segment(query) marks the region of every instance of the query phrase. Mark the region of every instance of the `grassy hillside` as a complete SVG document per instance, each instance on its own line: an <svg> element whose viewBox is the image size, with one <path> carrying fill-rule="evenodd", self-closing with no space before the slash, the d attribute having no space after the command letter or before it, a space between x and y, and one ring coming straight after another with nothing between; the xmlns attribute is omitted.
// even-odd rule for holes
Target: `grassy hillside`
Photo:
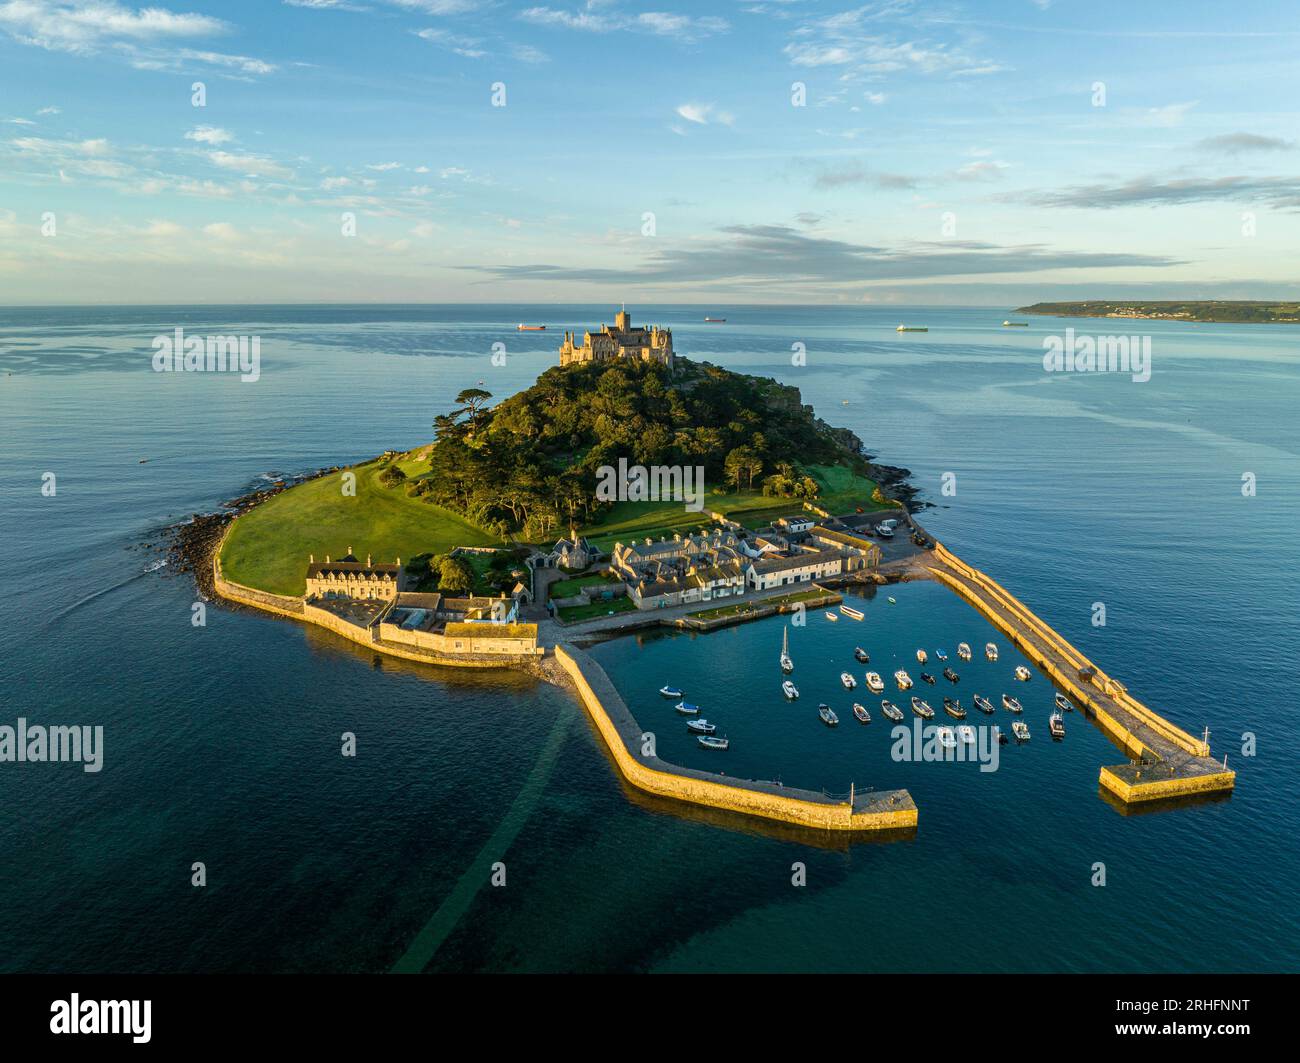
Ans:
<svg viewBox="0 0 1300 1063"><path fill-rule="evenodd" d="M500 541L447 509L407 496L403 487L387 488L376 482L380 464L372 462L353 468L357 475L356 497L345 497L341 491L341 474L331 474L291 488L238 518L222 550L223 573L232 581L275 593L297 595L305 590L305 573L310 553L322 561L327 554L336 559L346 555L349 545L362 560L368 552L376 562L391 562L400 555L404 563L421 552L443 553L456 546L496 546ZM410 477L428 468L425 462L404 460L397 462Z"/></svg>

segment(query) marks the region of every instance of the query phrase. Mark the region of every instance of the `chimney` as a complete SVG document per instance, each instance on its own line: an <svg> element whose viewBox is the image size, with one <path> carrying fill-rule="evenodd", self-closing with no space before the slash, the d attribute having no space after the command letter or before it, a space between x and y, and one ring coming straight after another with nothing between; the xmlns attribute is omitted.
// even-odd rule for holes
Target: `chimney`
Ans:
<svg viewBox="0 0 1300 1063"><path fill-rule="evenodd" d="M309 563L314 564L314 554L309 554Z"/></svg>
<svg viewBox="0 0 1300 1063"><path fill-rule="evenodd" d="M372 567L371 553L368 553L366 563L367 568Z"/></svg>

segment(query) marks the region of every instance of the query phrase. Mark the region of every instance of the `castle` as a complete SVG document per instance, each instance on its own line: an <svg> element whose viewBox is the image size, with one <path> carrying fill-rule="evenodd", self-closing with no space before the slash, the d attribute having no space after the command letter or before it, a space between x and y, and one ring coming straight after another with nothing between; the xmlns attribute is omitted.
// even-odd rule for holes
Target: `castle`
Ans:
<svg viewBox="0 0 1300 1063"><path fill-rule="evenodd" d="M672 368L674 357L671 330L661 329L657 326L632 328L629 314L624 307L616 316L614 327L602 324L599 333L586 332L581 345L576 344L574 332L566 332L560 351L560 366L581 363L602 362L620 358L627 358L657 362Z"/></svg>

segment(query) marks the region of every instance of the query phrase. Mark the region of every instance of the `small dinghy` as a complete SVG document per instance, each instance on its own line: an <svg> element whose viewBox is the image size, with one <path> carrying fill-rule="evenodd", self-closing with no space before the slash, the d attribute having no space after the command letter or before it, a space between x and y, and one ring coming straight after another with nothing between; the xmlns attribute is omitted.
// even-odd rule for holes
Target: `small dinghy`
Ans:
<svg viewBox="0 0 1300 1063"><path fill-rule="evenodd" d="M897 604L894 597L891 596L887 598L888 604L892 605Z"/></svg>
<svg viewBox="0 0 1300 1063"><path fill-rule="evenodd" d="M697 737L697 742L703 747L708 749L725 750L729 749L729 739L722 737L718 737L711 735L702 735Z"/></svg>
<svg viewBox="0 0 1300 1063"><path fill-rule="evenodd" d="M952 728L946 725L937 727L936 731L939 742L942 747L950 749L956 747L956 737Z"/></svg>
<svg viewBox="0 0 1300 1063"><path fill-rule="evenodd" d="M853 619L860 621L864 619L865 615L862 611L847 605L840 605L840 612Z"/></svg>
<svg viewBox="0 0 1300 1063"><path fill-rule="evenodd" d="M879 694L883 692L885 688L884 682L878 673L872 671L865 674L865 681L868 688L873 694Z"/></svg>
<svg viewBox="0 0 1300 1063"><path fill-rule="evenodd" d="M1020 702L1016 698L1006 694L1002 694L1002 702L1005 708L1014 713L1020 713L1024 710Z"/></svg>
<svg viewBox="0 0 1300 1063"><path fill-rule="evenodd" d="M860 646L855 648L854 655L857 661L864 664L870 663L870 654Z"/></svg>
<svg viewBox="0 0 1300 1063"><path fill-rule="evenodd" d="M838 615L830 611L826 611L824 615L829 621L836 622L839 620Z"/></svg>
<svg viewBox="0 0 1300 1063"><path fill-rule="evenodd" d="M860 723L867 724L871 722L871 718L867 709L859 703L854 703L852 708L854 715Z"/></svg>
<svg viewBox="0 0 1300 1063"><path fill-rule="evenodd" d="M1028 726L1021 720L1012 721L1012 731L1014 736L1019 743L1030 740L1030 732Z"/></svg>
<svg viewBox="0 0 1300 1063"><path fill-rule="evenodd" d="M703 718L689 720L686 725L688 730L697 734L709 735L714 734L716 730L716 726Z"/></svg>
<svg viewBox="0 0 1300 1063"><path fill-rule="evenodd" d="M1072 711L1073 707L1069 700L1061 693L1057 692L1055 695L1055 704L1057 708L1063 711Z"/></svg>
<svg viewBox="0 0 1300 1063"><path fill-rule="evenodd" d="M923 649L917 649L915 655L918 662L924 665L928 660L928 653Z"/></svg>
<svg viewBox="0 0 1300 1063"><path fill-rule="evenodd" d="M838 717L830 707L823 702L818 708L818 714L822 721L829 727L833 727L837 726L839 721Z"/></svg>
<svg viewBox="0 0 1300 1063"><path fill-rule="evenodd" d="M990 642L985 645L985 656L990 661L998 661L998 649L995 643Z"/></svg>
<svg viewBox="0 0 1300 1063"><path fill-rule="evenodd" d="M950 667L945 667L942 674L946 679L955 684L959 682L960 676Z"/></svg>
<svg viewBox="0 0 1300 1063"><path fill-rule="evenodd" d="M799 698L799 691L792 681L787 680L782 683L782 689L784 694L787 699L793 700Z"/></svg>
<svg viewBox="0 0 1300 1063"><path fill-rule="evenodd" d="M958 644L957 653L958 657L964 661L969 661L972 657L971 647L967 643L963 642Z"/></svg>
<svg viewBox="0 0 1300 1063"><path fill-rule="evenodd" d="M1031 673L1027 667L1023 665L1018 665L1015 669L1014 674L1016 679L1023 682L1029 681L1031 677Z"/></svg>
<svg viewBox="0 0 1300 1063"><path fill-rule="evenodd" d="M675 706L676 711L682 715L693 716L698 715L701 707L684 701L680 701Z"/></svg>
<svg viewBox="0 0 1300 1063"><path fill-rule="evenodd" d="M857 684L856 679L849 672L842 672L840 677L842 685L847 689L854 689Z"/></svg>
<svg viewBox="0 0 1300 1063"><path fill-rule="evenodd" d="M935 654L936 658L941 662L948 661L948 655L946 651L942 649L936 649Z"/></svg>
<svg viewBox="0 0 1300 1063"><path fill-rule="evenodd" d="M973 727L969 725L961 725L956 728L957 737L965 744L974 745L976 742L976 735Z"/></svg>
<svg viewBox="0 0 1300 1063"><path fill-rule="evenodd" d="M936 685L936 680L934 676L926 672L921 672L920 677L923 681L931 685Z"/></svg>
<svg viewBox="0 0 1300 1063"><path fill-rule="evenodd" d="M987 699L976 693L973 699L976 708L985 713L992 715L995 711L995 706Z"/></svg>
<svg viewBox="0 0 1300 1063"><path fill-rule="evenodd" d="M666 698L675 699L681 699L683 696L683 691L677 688L669 686L665 686L659 689L660 695Z"/></svg>
<svg viewBox="0 0 1300 1063"><path fill-rule="evenodd" d="M911 678L905 670L900 669L894 673L894 677L900 690L905 690L910 688L913 684Z"/></svg>
<svg viewBox="0 0 1300 1063"><path fill-rule="evenodd" d="M960 701L944 695L943 702L945 711L951 716L957 719L964 719L967 714L966 710L962 707Z"/></svg>
<svg viewBox="0 0 1300 1063"><path fill-rule="evenodd" d="M926 719L932 719L934 716L934 711L926 702L915 696L911 697L911 706L914 713L919 717Z"/></svg>
<svg viewBox="0 0 1300 1063"><path fill-rule="evenodd" d="M888 718L895 721L901 721L904 717L903 711L890 701L884 698L881 703L881 712Z"/></svg>

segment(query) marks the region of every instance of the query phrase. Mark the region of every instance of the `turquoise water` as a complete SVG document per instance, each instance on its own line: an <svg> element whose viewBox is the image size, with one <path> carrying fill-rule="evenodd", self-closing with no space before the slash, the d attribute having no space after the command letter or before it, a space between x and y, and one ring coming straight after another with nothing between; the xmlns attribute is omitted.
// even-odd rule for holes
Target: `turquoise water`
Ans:
<svg viewBox="0 0 1300 1063"><path fill-rule="evenodd" d="M973 765L894 764L876 697L871 726L857 725L837 678L860 642L888 680L893 656L991 638L978 616L936 587L913 585L865 604L866 621L828 624L817 611L791 636L802 700L788 706L778 693L779 620L709 634L617 640L595 651L669 758L819 789L908 786L922 809L917 836L901 844L819 848L749 825L714 825L629 798L585 719L566 695L523 678L467 676L404 666L286 621L210 608L205 629L189 625L194 589L143 548L163 525L244 491L266 472L295 472L419 443L459 389L478 382L503 397L553 363L558 331L612 319L612 307L18 308L0 311L0 719L104 725L105 770L94 776L69 765L0 765L0 970L387 971L419 940L433 970L1286 970L1300 959L1292 883L1300 869L1292 715L1297 637L1297 334L1282 327L1126 323L1154 337L1153 379L1043 373L1043 335L1115 331L1115 323L1034 319L1031 329L1001 330L1004 309L633 307L634 318L671 325L682 353L792 382L829 422L853 428L883 461L909 466L933 508L921 519L968 561L990 572L1149 704L1210 741L1240 774L1230 801L1126 818L1097 796L1096 769L1122 758L1075 713L1064 743L1047 739L1045 681L1017 684L1035 737L986 774ZM262 336L259 382L151 372L151 338L175 329ZM721 759L693 746L656 687L676 679L735 740ZM963 699L999 681L984 661L954 662ZM482 869L498 858L509 868L505 889L488 888ZM833 732L816 721L816 701L831 701L843 721ZM338 755L344 730L359 736L355 761ZM189 886L193 861L207 863L208 887ZM899 320L930 325L930 333L895 335ZM518 320L548 322L548 333L515 333ZM794 861L807 864L807 887L789 884ZM1257 474L1258 495L1241 496L1242 473ZM789 364L794 342L807 345L808 366ZM40 495L43 473L58 475L55 498ZM1089 623L1096 601L1107 605L1107 627ZM940 495L943 473L956 473L956 496ZM1107 886L1091 886L1094 862L1106 864ZM1257 756L1241 756L1244 732L1257 736ZM506 343L507 365L490 363L496 341ZM1001 638L1004 676L1015 662Z"/></svg>

